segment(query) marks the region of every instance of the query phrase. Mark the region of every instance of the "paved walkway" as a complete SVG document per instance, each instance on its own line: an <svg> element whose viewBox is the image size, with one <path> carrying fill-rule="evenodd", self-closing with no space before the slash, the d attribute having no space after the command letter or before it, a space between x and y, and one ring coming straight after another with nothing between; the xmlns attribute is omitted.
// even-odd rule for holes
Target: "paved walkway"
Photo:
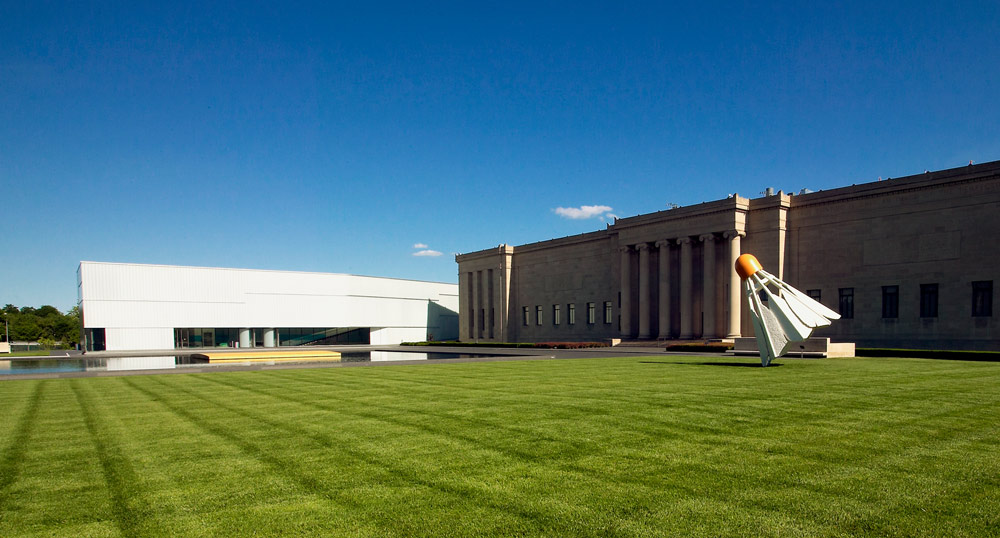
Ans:
<svg viewBox="0 0 1000 538"><path fill-rule="evenodd" d="M0 380L130 376L135 375L157 375L261 370L321 368L368 367L384 367L396 365L438 364L530 360L547 360L634 356L702 355L688 352L667 352L661 347L643 347L639 346L592 348L568 350L562 349L420 346L351 345L347 346L318 346L314 348L345 352L390 351L417 353L451 353L489 356L442 359L428 359L387 361L275 363L271 364L244 363L217 365L185 365L172 369L97 371L13 374L0 375ZM89 352L82 356L69 357L69 359L85 360L132 357L185 356L206 351L206 349L162 350L146 350L139 352ZM66 356L22 357L8 360L45 360L58 359L67 360ZM226 348L210 348L214 352L228 351ZM245 349L227 349L231 352L248 351ZM719 354L704 354L710 356Z"/></svg>

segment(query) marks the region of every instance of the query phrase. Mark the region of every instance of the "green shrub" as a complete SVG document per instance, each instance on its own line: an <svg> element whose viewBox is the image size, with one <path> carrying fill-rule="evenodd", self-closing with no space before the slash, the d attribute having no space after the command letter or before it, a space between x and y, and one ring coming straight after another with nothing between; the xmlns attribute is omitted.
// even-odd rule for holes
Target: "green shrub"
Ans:
<svg viewBox="0 0 1000 538"><path fill-rule="evenodd" d="M855 353L856 357L885 357L908 358L920 358L954 360L983 361L1000 362L1000 352L992 351L935 350L894 349L890 348L857 348Z"/></svg>

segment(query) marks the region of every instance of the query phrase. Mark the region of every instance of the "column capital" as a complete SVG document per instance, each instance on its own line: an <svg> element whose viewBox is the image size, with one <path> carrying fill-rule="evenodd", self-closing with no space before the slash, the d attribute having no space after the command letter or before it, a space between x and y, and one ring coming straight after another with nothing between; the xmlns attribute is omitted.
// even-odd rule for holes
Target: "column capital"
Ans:
<svg viewBox="0 0 1000 538"><path fill-rule="evenodd" d="M698 237L699 241L705 242L714 241L716 236L712 233L705 233L707 234L703 234Z"/></svg>
<svg viewBox="0 0 1000 538"><path fill-rule="evenodd" d="M662 248L669 247L672 242L672 240L668 239L663 239L655 242L655 246L659 248Z"/></svg>
<svg viewBox="0 0 1000 538"><path fill-rule="evenodd" d="M680 245L690 244L692 242L690 237L684 237L676 239L677 244Z"/></svg>
<svg viewBox="0 0 1000 538"><path fill-rule="evenodd" d="M628 245L624 245L626 246L619 246L618 250L619 252L624 254L630 252L632 249L632 247Z"/></svg>
<svg viewBox="0 0 1000 538"><path fill-rule="evenodd" d="M642 252L640 251L645 251L649 249L649 244L647 243L640 243L635 246L636 250Z"/></svg>
<svg viewBox="0 0 1000 538"><path fill-rule="evenodd" d="M727 239L732 239L736 237L745 237L746 235L745 231L741 231L734 229L723 232L723 236Z"/></svg>

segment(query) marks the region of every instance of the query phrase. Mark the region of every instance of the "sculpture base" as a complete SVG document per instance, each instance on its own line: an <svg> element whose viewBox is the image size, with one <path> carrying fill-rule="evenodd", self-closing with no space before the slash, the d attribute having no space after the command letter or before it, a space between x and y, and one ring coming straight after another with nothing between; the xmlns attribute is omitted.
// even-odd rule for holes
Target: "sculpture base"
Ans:
<svg viewBox="0 0 1000 538"><path fill-rule="evenodd" d="M782 357L807 357L818 358L855 357L855 343L831 343L829 338L811 337L804 341L794 342L787 353ZM755 338L735 338L732 353L736 355L759 356L760 354Z"/></svg>

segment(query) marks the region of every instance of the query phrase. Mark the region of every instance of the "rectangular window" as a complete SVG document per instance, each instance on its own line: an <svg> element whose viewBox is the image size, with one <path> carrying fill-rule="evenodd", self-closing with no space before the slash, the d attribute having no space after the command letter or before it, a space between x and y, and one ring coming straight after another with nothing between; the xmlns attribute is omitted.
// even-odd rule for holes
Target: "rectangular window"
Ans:
<svg viewBox="0 0 1000 538"><path fill-rule="evenodd" d="M575 303L571 303L567 305L568 319L568 325L575 325Z"/></svg>
<svg viewBox="0 0 1000 538"><path fill-rule="evenodd" d="M854 316L854 288L839 288L839 313L843 319L852 319Z"/></svg>
<svg viewBox="0 0 1000 538"><path fill-rule="evenodd" d="M920 284L920 317L925 318L934 318L938 317L938 284Z"/></svg>
<svg viewBox="0 0 1000 538"><path fill-rule="evenodd" d="M821 302L821 290L819 289L811 289L806 291L807 296L808 296L818 302Z"/></svg>
<svg viewBox="0 0 1000 538"><path fill-rule="evenodd" d="M991 317L992 315L993 281L976 281L972 283L972 316L977 317Z"/></svg>
<svg viewBox="0 0 1000 538"><path fill-rule="evenodd" d="M595 303L591 302L587 302L587 324L594 324L596 316L595 307Z"/></svg>
<svg viewBox="0 0 1000 538"><path fill-rule="evenodd" d="M612 301L605 301L604 304L604 320L603 320L605 324L611 324L612 322L613 311L612 308Z"/></svg>
<svg viewBox="0 0 1000 538"><path fill-rule="evenodd" d="M527 306L523 306L522 309L523 326L528 326L529 324L529 307Z"/></svg>
<svg viewBox="0 0 1000 538"><path fill-rule="evenodd" d="M553 307L553 325L559 325L561 321L561 305L555 304Z"/></svg>
<svg viewBox="0 0 1000 538"><path fill-rule="evenodd" d="M899 288L897 284L892 286L882 286L882 318L889 319L898 318L899 310L898 311L899 299Z"/></svg>
<svg viewBox="0 0 1000 538"><path fill-rule="evenodd" d="M540 305L536 305L536 325L542 325L543 323L543 315L542 306Z"/></svg>
<svg viewBox="0 0 1000 538"><path fill-rule="evenodd" d="M494 329L495 325L495 309L491 307L490 309L489 322L489 339L495 339L495 333Z"/></svg>

